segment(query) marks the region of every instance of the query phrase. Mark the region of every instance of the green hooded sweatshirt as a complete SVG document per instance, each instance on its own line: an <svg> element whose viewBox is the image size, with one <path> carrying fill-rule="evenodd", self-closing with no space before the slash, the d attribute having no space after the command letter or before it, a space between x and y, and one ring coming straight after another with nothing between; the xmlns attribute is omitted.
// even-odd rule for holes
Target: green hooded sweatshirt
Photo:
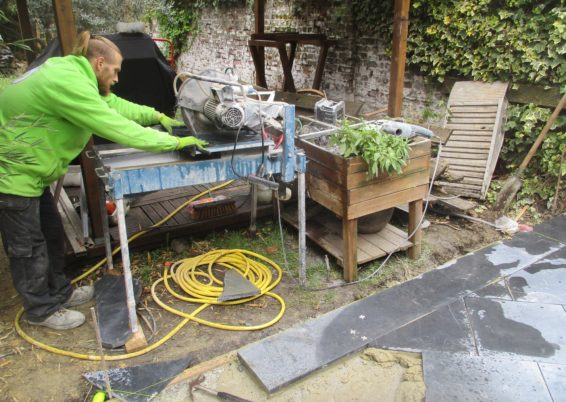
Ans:
<svg viewBox="0 0 566 402"><path fill-rule="evenodd" d="M39 197L46 187L66 173L69 163L80 154L93 133L114 142L148 151L162 152L175 150L179 141L177 137L142 126L158 123L158 114L154 108L131 103L112 94L105 97L100 95L95 74L88 60L81 56L52 57L39 67L29 71L6 87L0 94L0 193L31 197Z"/></svg>

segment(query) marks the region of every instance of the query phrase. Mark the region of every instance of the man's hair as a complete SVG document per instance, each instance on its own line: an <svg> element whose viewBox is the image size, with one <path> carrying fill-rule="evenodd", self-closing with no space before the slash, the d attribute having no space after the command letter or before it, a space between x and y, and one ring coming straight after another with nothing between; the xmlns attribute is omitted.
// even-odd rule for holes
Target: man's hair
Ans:
<svg viewBox="0 0 566 402"><path fill-rule="evenodd" d="M106 38L98 35L91 35L89 31L83 31L78 36L71 54L78 56L84 56L89 60L102 56L109 60L115 61L115 54L122 55L120 50L113 42Z"/></svg>

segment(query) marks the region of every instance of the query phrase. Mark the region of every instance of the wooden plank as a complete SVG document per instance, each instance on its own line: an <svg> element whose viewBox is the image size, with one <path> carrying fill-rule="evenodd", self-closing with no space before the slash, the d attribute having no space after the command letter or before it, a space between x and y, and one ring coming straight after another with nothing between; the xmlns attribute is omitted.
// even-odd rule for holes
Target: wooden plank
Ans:
<svg viewBox="0 0 566 402"><path fill-rule="evenodd" d="M488 112L468 111L456 112L452 110L451 110L449 115L449 119L458 118L489 118L493 119L495 118L497 114L496 110Z"/></svg>
<svg viewBox="0 0 566 402"><path fill-rule="evenodd" d="M458 153L463 153L479 155L483 155L487 156L489 153L489 149L472 147L463 147L447 146L443 148L442 156L445 152Z"/></svg>
<svg viewBox="0 0 566 402"><path fill-rule="evenodd" d="M448 123L445 128L456 130L493 130L494 126L494 124L464 124L460 123L456 124L452 124Z"/></svg>
<svg viewBox="0 0 566 402"><path fill-rule="evenodd" d="M442 157L447 158L456 158L467 159L476 160L487 161L487 153L480 154L472 153L463 153L453 152L450 150L446 150L442 153Z"/></svg>
<svg viewBox="0 0 566 402"><path fill-rule="evenodd" d="M452 170L458 173L462 172L475 173L479 173L484 174L482 173L486 170L485 169L484 167L477 167L453 164L449 166L449 170L452 171Z"/></svg>
<svg viewBox="0 0 566 402"><path fill-rule="evenodd" d="M379 183L397 178L399 174L395 173L387 175L381 175L376 178L368 176L366 172L361 172L348 175L347 177L334 169L329 168L321 165L315 161L310 161L307 165L307 175L312 175L322 179L324 179L349 189L365 186L366 185ZM430 162L429 156L428 155L411 160L409 164L403 168L403 174L409 174L414 172L428 169Z"/></svg>
<svg viewBox="0 0 566 402"><path fill-rule="evenodd" d="M450 139L450 144L444 145L443 150L447 148L454 149L468 149L485 150L489 150L490 146L490 143L486 142L469 141L458 138L457 140Z"/></svg>
<svg viewBox="0 0 566 402"><path fill-rule="evenodd" d="M496 113L497 111L497 104L492 105L494 106L473 106L473 110L476 112L481 113ZM471 108L467 106L463 106L451 105L449 108L449 114L460 113L469 113Z"/></svg>
<svg viewBox="0 0 566 402"><path fill-rule="evenodd" d="M493 124L494 117L490 117L478 116L476 115L475 117L471 117L451 116L448 120L448 124L451 125L462 125L462 126L470 124Z"/></svg>
<svg viewBox="0 0 566 402"><path fill-rule="evenodd" d="M559 103L561 96L558 85L550 88L542 85L524 84L518 84L514 83L513 87L509 88L508 95L509 102L524 104L533 103L539 106L548 107L554 107Z"/></svg>
<svg viewBox="0 0 566 402"><path fill-rule="evenodd" d="M86 248L84 242L84 235L81 220L73 206L65 190L62 187L59 197L59 201L57 204L57 208L61 217L61 221L63 225L64 232L68 242L72 249L74 254L78 255L86 252Z"/></svg>
<svg viewBox="0 0 566 402"><path fill-rule="evenodd" d="M403 176L413 174L420 171L428 170L430 163L430 154L417 158L411 159L403 169L401 174L394 173L388 174L379 174L377 178L368 176L367 171L347 175L347 181L346 188L350 190L367 186L372 186L398 179Z"/></svg>
<svg viewBox="0 0 566 402"><path fill-rule="evenodd" d="M343 171L346 167L346 159L340 156L327 151L323 148L316 145L308 141L305 141L301 139L295 139L295 144L298 148L302 148L308 156L309 160L314 160L325 166L339 170Z"/></svg>
<svg viewBox="0 0 566 402"><path fill-rule="evenodd" d="M481 191L481 184L478 185L470 184L454 183L442 181L438 181L436 185L440 185L455 188L471 189Z"/></svg>
<svg viewBox="0 0 566 402"><path fill-rule="evenodd" d="M455 165L461 165L465 163L466 166L472 166L481 167L485 168L486 162L485 160L481 161L482 160L471 160L464 162L461 159L457 158L449 158L444 156L444 157L450 164L450 165L454 164Z"/></svg>
<svg viewBox="0 0 566 402"><path fill-rule="evenodd" d="M427 184L416 187L402 190L379 198L358 203L349 207L347 213L347 218L353 219L375 212L390 208L403 203L426 197L428 188Z"/></svg>
<svg viewBox="0 0 566 402"><path fill-rule="evenodd" d="M336 193L329 192L328 190L325 190L325 185L329 183L312 176L306 176L306 179L309 196L314 200L332 211L340 216L342 215L343 208L342 201L342 192Z"/></svg>
<svg viewBox="0 0 566 402"><path fill-rule="evenodd" d="M463 101L454 101L449 103L450 108L457 106L464 107L468 108L468 110L473 107L475 108L478 107L480 108L485 107L491 107L495 106L496 109L497 105L497 100L484 100L472 101L467 100ZM466 96L469 98L474 94L470 93Z"/></svg>
<svg viewBox="0 0 566 402"><path fill-rule="evenodd" d="M401 176L394 179L381 182L354 189L348 191L347 196L347 201L348 205L352 206L358 203L374 199L377 204L380 198L386 195L399 191L399 189L404 189L417 187L423 184L428 184L429 180L429 172L428 169Z"/></svg>

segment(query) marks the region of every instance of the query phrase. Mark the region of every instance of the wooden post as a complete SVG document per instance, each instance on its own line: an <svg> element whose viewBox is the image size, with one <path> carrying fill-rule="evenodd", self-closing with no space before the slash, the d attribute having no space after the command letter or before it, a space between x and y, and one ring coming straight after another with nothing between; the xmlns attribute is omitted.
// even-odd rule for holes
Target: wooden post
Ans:
<svg viewBox="0 0 566 402"><path fill-rule="evenodd" d="M409 258L414 259L419 259L421 251L422 235L422 231L420 227L416 230L417 226L421 221L423 213L423 200L421 199L409 203L409 214L408 231L408 235L414 232L414 233L409 239L414 245L408 250L408 254Z"/></svg>
<svg viewBox="0 0 566 402"><path fill-rule="evenodd" d="M397 117L401 116L403 98L404 78L406 59L406 52L408 32L410 0L395 0L394 24L393 31L392 56L390 75L389 97L388 104L388 115L391 117Z"/></svg>
<svg viewBox="0 0 566 402"><path fill-rule="evenodd" d="M58 35L63 55L67 55L71 53L76 36L76 30L74 16L72 10L72 4L71 0L53 0L53 5Z"/></svg>
<svg viewBox="0 0 566 402"><path fill-rule="evenodd" d="M80 161L85 188L93 238L103 238L103 230L101 222L99 218L102 213L100 206L100 201L101 195L99 191L98 179L94 171L94 162L85 155L85 150L92 149L93 143L92 138L83 151L80 156ZM53 0L53 5L59 40L61 45L63 55L70 54L77 36L71 0Z"/></svg>
<svg viewBox="0 0 566 402"><path fill-rule="evenodd" d="M32 31L28 9L27 0L17 0L17 10L19 23L21 34L23 40L36 39ZM35 58L35 42L28 41L24 43L32 48L32 51L26 51L25 53L28 64L32 63Z"/></svg>
<svg viewBox="0 0 566 402"><path fill-rule="evenodd" d="M357 280L357 219L348 220L345 214L342 219L342 225L343 229L342 233L343 251L343 256L344 280L347 282L351 282Z"/></svg>
<svg viewBox="0 0 566 402"><path fill-rule="evenodd" d="M256 47L255 53L254 62L256 69L256 84L263 87L267 87L266 83L265 74L265 49L262 47ZM255 20L255 33L265 33L265 0L255 0L254 10Z"/></svg>

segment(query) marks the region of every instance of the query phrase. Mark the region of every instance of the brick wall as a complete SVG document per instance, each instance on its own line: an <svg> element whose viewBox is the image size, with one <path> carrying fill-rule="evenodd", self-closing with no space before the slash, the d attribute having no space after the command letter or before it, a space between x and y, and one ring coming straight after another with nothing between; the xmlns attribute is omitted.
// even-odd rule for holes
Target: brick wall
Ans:
<svg viewBox="0 0 566 402"><path fill-rule="evenodd" d="M390 58L386 51L390 44L380 42L377 38L357 36L353 28L351 15L345 2L333 0L307 3L299 15L295 15L292 2L280 0L266 0L266 32L276 30L289 30L304 33L323 33L338 40L337 44L329 50L321 87L330 99L363 102L365 112L387 106L389 88ZM208 68L222 70L232 66L242 80L255 84L255 72L247 42L254 29L253 9L244 6L234 8L211 9L204 12L201 21L201 30L196 38L188 38L194 41L189 51L182 54L178 62L179 69L195 73ZM443 97L439 92L425 84L424 78L407 71L405 78L403 117L421 118L425 109L442 114ZM317 46L298 46L293 72L296 88L311 88L319 53ZM278 54L275 49L266 48L266 76L269 89L281 89L283 85L283 76Z"/></svg>

